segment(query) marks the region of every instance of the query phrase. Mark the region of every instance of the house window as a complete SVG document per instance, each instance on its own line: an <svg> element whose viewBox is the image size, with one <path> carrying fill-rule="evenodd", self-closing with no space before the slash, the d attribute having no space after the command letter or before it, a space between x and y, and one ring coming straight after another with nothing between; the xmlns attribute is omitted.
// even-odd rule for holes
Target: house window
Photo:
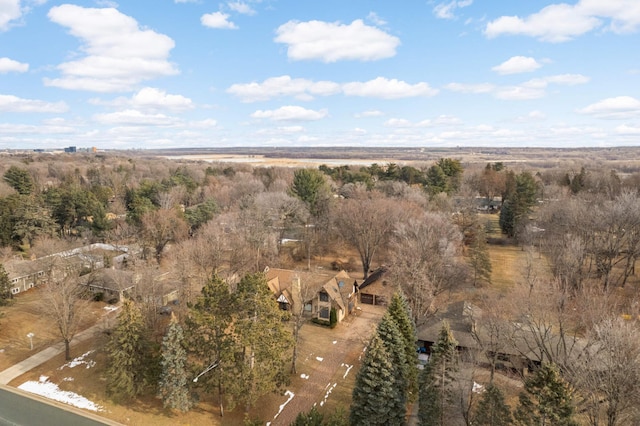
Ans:
<svg viewBox="0 0 640 426"><path fill-rule="evenodd" d="M17 283L18 282L18 278L16 278L11 281L13 283Z"/></svg>
<svg viewBox="0 0 640 426"><path fill-rule="evenodd" d="M320 292L319 294L319 298L321 302L328 302L329 300L329 296L328 294L324 292Z"/></svg>
<svg viewBox="0 0 640 426"><path fill-rule="evenodd" d="M329 308L325 307L320 309L319 316L322 319L330 319L330 312Z"/></svg>
<svg viewBox="0 0 640 426"><path fill-rule="evenodd" d="M29 283L28 286L29 290L30 289L34 287L34 283Z"/></svg>
<svg viewBox="0 0 640 426"><path fill-rule="evenodd" d="M16 294L20 292L20 289L16 287L17 288L12 288L11 291L12 294Z"/></svg>

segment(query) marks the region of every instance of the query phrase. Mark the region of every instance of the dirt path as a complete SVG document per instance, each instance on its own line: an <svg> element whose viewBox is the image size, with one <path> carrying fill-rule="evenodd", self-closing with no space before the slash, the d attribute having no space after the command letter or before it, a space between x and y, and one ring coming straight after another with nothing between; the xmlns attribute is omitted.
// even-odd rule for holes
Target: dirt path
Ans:
<svg viewBox="0 0 640 426"><path fill-rule="evenodd" d="M348 376L355 374L359 366L359 359L368 340L384 312L384 308L363 305L356 315L351 316L333 330L329 330L318 327L317 332L309 333L310 338L315 338L326 343L322 347L311 350L312 345L306 345L302 341L300 356L304 362L305 368L300 368L297 374L308 376L292 398L270 424L273 426L288 425L292 423L300 412L307 412L316 404L321 407L326 401L345 381ZM283 404L290 398L290 394L283 397ZM313 324L304 327L315 327Z"/></svg>

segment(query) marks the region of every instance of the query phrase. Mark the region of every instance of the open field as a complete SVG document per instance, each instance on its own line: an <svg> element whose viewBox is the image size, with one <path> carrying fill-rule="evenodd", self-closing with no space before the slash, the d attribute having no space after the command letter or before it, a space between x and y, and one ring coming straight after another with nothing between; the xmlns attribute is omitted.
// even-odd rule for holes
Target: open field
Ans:
<svg viewBox="0 0 640 426"><path fill-rule="evenodd" d="M640 147L584 148L558 149L549 148L471 147L444 148L422 147L375 148L353 147L314 147L304 148L249 147L245 148L192 148L134 151L120 151L126 155L163 157L178 160L201 161L228 163L245 163L257 166L316 167L323 164L334 166L345 164L352 165L369 165L373 163L384 164L391 162L404 164L431 163L442 158L456 158L464 165L482 164L498 162L513 166L529 166L543 169L563 165L606 164L611 168L627 174L640 170L640 165L631 159L640 158Z"/></svg>

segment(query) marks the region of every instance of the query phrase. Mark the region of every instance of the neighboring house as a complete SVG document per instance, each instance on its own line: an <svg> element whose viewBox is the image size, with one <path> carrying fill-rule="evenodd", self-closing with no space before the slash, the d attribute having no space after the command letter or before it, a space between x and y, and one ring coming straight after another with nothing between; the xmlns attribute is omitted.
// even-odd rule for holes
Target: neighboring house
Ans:
<svg viewBox="0 0 640 426"><path fill-rule="evenodd" d="M46 283L52 279L61 279L68 275L70 271L91 271L104 268L104 251L128 252L128 248L102 244L93 244L86 246L46 256L32 260L12 260L4 264L12 285L11 290L12 296Z"/></svg>
<svg viewBox="0 0 640 426"><path fill-rule="evenodd" d="M331 309L335 309L338 322L340 322L357 307L357 293L354 279L349 276L347 272L341 271L335 275L324 272L314 273L273 268L267 268L265 272L268 285L273 294L283 310L290 310L297 304L304 305L304 313L316 319L329 322Z"/></svg>
<svg viewBox="0 0 640 426"><path fill-rule="evenodd" d="M531 329L516 322L503 321L493 322L494 333L497 326L501 331L501 335L492 337L488 328L484 326L483 311L465 300L450 304L444 311L438 313L417 328L417 344L419 352L429 354L431 346L437 341L444 321L448 322L451 331L457 343L457 348L463 360L473 360L486 367L491 366L492 358L497 369L510 371L525 375L533 368L540 365L542 360L542 353L536 348L540 338L533 333ZM585 349L585 342L576 338L569 338L570 356L575 356ZM558 337L553 335L549 335L544 338L549 340L549 347L562 348L561 342Z"/></svg>
<svg viewBox="0 0 640 426"><path fill-rule="evenodd" d="M133 290L135 286L134 274L128 271L113 269L99 269L81 277L81 284L86 285L91 292L95 294L102 294L105 301L109 301L113 300L118 301L122 300L126 294L130 294Z"/></svg>
<svg viewBox="0 0 640 426"><path fill-rule="evenodd" d="M14 295L28 290L36 286L46 283L49 277L48 273L43 268L42 264L34 261L14 260L4 264L7 273L11 284L11 294Z"/></svg>
<svg viewBox="0 0 640 426"><path fill-rule="evenodd" d="M341 271L324 283L314 299L313 304L314 308L312 312L316 312L318 320L323 320L330 321L330 313L331 309L336 309L337 322L340 322L357 307L357 285L354 279L351 278L346 271Z"/></svg>
<svg viewBox="0 0 640 426"><path fill-rule="evenodd" d="M390 284L385 278L389 268L382 266L373 272L358 286L359 298L360 303L374 305L386 306L391 299L393 295L397 290L395 286Z"/></svg>

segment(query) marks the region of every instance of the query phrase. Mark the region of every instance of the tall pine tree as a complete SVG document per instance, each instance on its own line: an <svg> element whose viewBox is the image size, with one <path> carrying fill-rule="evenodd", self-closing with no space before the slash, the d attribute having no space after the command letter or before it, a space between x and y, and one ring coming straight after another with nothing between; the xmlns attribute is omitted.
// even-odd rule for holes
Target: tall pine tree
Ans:
<svg viewBox="0 0 640 426"><path fill-rule="evenodd" d="M394 369L388 353L380 337L376 334L368 345L366 353L355 381L350 412L350 425L355 426L384 425L397 424L396 404L394 402Z"/></svg>
<svg viewBox="0 0 640 426"><path fill-rule="evenodd" d="M390 424L404 424L404 420L406 412L407 392L407 379L409 368L405 355L403 339L399 330L389 313L386 313L379 324L377 330L377 334L381 339L388 354L393 367L393 386L394 390L392 400L394 405ZM414 364L413 368L417 368Z"/></svg>
<svg viewBox="0 0 640 426"><path fill-rule="evenodd" d="M236 380L233 369L235 361L235 354L232 327L234 309L228 284L217 276L213 276L201 290L201 295L190 309L189 315L186 322L188 347L197 375L212 366L216 366L198 378L197 385L209 393L217 393L220 415L224 416L225 400L225 392L230 383ZM231 401L231 408L233 408L233 401Z"/></svg>
<svg viewBox="0 0 640 426"><path fill-rule="evenodd" d="M475 411L473 424L479 426L508 426L512 424L513 420L509 407L505 402L503 393L494 384L489 384L486 388L477 406Z"/></svg>
<svg viewBox="0 0 640 426"><path fill-rule="evenodd" d="M264 273L245 275L238 284L236 290L232 295L234 310L233 332L235 344L235 362L233 368L236 379L228 385L227 394L236 403L244 405L246 410L253 406L259 397L279 389L288 383L289 377L287 365L289 365L292 346L291 333L286 329L283 321L285 312L280 309L269 288Z"/></svg>
<svg viewBox="0 0 640 426"><path fill-rule="evenodd" d="M116 402L128 401L142 392L146 384L147 360L147 351L144 333L144 322L140 311L133 301L125 300L118 316L118 324L114 329L106 348L107 354L106 386L107 394Z"/></svg>
<svg viewBox="0 0 640 426"><path fill-rule="evenodd" d="M161 365L162 369L161 378L159 385L159 394L162 399L165 408L176 409L183 412L188 411L191 407L191 402L189 396L189 391L187 385L187 371L186 369L187 357L186 351L183 345L184 337L183 330L173 314L166 334L163 339Z"/></svg>
<svg viewBox="0 0 640 426"><path fill-rule="evenodd" d="M514 415L517 425L524 426L573 426L577 424L573 421L574 409L572 401L572 390L569 384L562 378L558 369L554 364L545 364L524 382L524 391L519 394L519 404Z"/></svg>
<svg viewBox="0 0 640 426"><path fill-rule="evenodd" d="M420 424L426 426L436 425L443 426L449 424L447 415L450 407L454 404L453 397L453 385L454 379L453 374L458 368L458 356L456 348L457 343L452 334L448 323L444 320L438 340L432 347L429 362L425 367L422 373L419 400L419 414Z"/></svg>
<svg viewBox="0 0 640 426"><path fill-rule="evenodd" d="M412 315L407 301L401 293L395 293L392 298L387 311L396 324L403 338L403 345L407 366L407 373L406 377L407 385L407 397L410 402L415 401L418 393L418 371L417 367L418 361L416 347L417 338L415 325L412 319Z"/></svg>

